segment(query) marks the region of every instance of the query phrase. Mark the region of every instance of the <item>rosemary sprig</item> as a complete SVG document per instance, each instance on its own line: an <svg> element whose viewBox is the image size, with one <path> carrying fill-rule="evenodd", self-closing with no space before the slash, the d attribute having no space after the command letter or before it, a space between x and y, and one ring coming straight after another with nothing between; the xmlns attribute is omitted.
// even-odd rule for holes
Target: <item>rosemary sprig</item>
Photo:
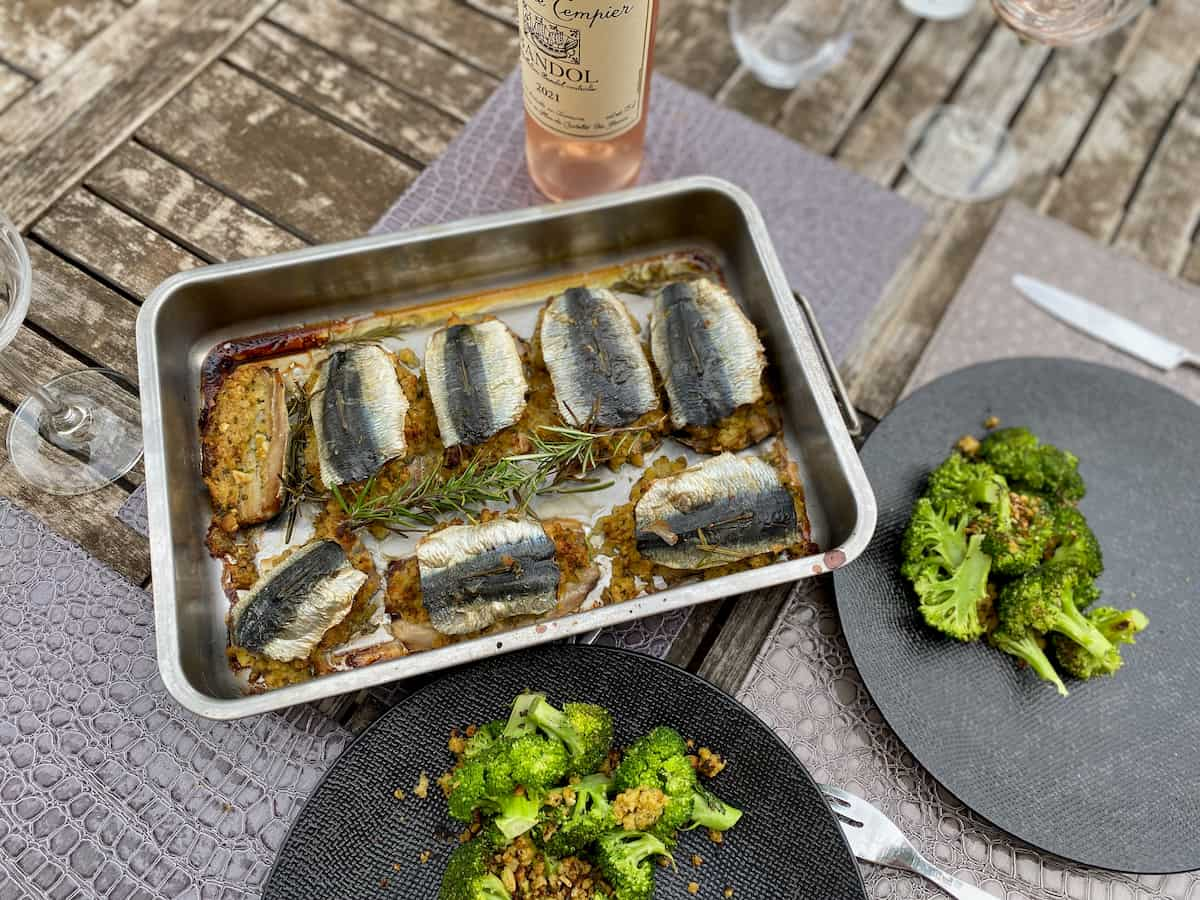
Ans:
<svg viewBox="0 0 1200 900"><path fill-rule="evenodd" d="M289 543L292 537L300 503L307 501L324 501L329 495L322 492L308 469L305 459L305 447L307 439L307 426L311 419L311 411L308 399L301 390L290 391L287 401L287 408L289 424L289 437L288 456L285 464L283 478L284 506L286 514L285 543Z"/></svg>

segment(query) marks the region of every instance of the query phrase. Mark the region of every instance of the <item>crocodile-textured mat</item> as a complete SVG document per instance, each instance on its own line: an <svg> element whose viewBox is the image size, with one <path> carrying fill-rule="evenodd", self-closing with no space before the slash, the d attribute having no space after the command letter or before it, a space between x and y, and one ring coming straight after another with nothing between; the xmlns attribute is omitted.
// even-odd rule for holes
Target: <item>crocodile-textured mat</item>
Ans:
<svg viewBox="0 0 1200 900"><path fill-rule="evenodd" d="M617 744L625 744L657 724L672 724L686 736L727 756L730 765L710 785L723 798L746 812L721 845L712 843L701 829L684 834L675 853L678 869L658 869L656 897L689 897L688 882L698 883L701 897L720 897L731 887L733 897L760 900L866 900L861 878L837 825L805 769L772 731L740 704L694 675L639 654L603 647L558 644L493 659L453 673L406 698L376 722L332 766L293 825L266 886L265 898L397 898L431 900L437 897L442 869L462 827L448 817L445 800L434 784L425 800L412 793L423 771L435 780L453 761L445 745L451 729L507 716L513 698L524 689L544 689L552 702L583 701L602 703L615 712ZM692 866L693 853L704 858L700 867Z"/></svg>
<svg viewBox="0 0 1200 900"><path fill-rule="evenodd" d="M885 718L916 759L967 807L1034 847L1086 864L1129 872L1176 872L1200 867L1200 716L1196 702L1200 694L1200 619L1197 615L1196 533L1200 533L1200 408L1169 390L1117 370L1075 361L1030 358L982 364L942 377L903 402L880 424L863 449L863 461L880 503L877 536L860 561L834 574L839 615L856 666ZM1102 603L1142 608L1151 625L1124 654L1126 665L1112 678L1070 683L1067 699L985 643L959 644L925 627L915 611L915 600L898 573L899 541L926 474L964 433L982 434L982 421L994 413L1006 425L1025 425L1045 439L1077 453L1089 490L1081 505L1105 549Z"/></svg>

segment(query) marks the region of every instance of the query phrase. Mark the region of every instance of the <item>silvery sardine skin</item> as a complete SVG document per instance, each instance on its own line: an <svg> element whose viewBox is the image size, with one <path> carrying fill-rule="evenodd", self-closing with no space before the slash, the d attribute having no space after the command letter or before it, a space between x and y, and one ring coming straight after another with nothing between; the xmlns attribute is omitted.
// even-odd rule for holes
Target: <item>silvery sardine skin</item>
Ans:
<svg viewBox="0 0 1200 900"><path fill-rule="evenodd" d="M425 372L442 442L447 447L481 444L493 435L517 422L525 409L528 389L521 357L515 336L503 322L492 318L473 323L456 323L435 331L426 342Z"/></svg>
<svg viewBox="0 0 1200 900"><path fill-rule="evenodd" d="M286 661L307 657L329 629L340 622L351 609L355 596L367 579L366 574L352 567L342 547L334 541L322 540L302 548L258 581L234 606L231 614L230 639L232 644L279 661Z"/></svg>
<svg viewBox="0 0 1200 900"><path fill-rule="evenodd" d="M651 320L651 348L654 362L663 380L670 404L671 421L676 429L712 426L730 415L739 406L757 401L762 395L762 373L765 367L765 354L755 328L728 291L708 279L670 283L656 294Z"/></svg>
<svg viewBox="0 0 1200 900"><path fill-rule="evenodd" d="M445 634L465 634L484 628L501 619L522 615L538 615L553 609L557 602L561 572L555 560L555 545L537 521L501 518L482 524L452 526L428 535L416 546L423 602L434 628Z"/></svg>
<svg viewBox="0 0 1200 900"><path fill-rule="evenodd" d="M339 485L363 480L376 473L387 461L402 456L406 448L405 424L409 403L400 384L391 355L379 345L364 344L334 351L320 367L318 378L310 399L310 409L317 438L322 481L327 485Z"/></svg>
<svg viewBox="0 0 1200 900"><path fill-rule="evenodd" d="M581 426L585 424L608 428L627 426L643 415L660 407L652 371L628 310L613 292L605 289L595 290L580 287L570 289L552 299L543 314L540 332L543 357L554 386L559 415L568 423Z"/></svg>
<svg viewBox="0 0 1200 900"><path fill-rule="evenodd" d="M719 566L765 552L778 552L798 542L801 536L794 497L771 464L758 457L739 457L725 452L673 476L654 481L635 505L636 545L641 555L663 566L689 571Z"/></svg>

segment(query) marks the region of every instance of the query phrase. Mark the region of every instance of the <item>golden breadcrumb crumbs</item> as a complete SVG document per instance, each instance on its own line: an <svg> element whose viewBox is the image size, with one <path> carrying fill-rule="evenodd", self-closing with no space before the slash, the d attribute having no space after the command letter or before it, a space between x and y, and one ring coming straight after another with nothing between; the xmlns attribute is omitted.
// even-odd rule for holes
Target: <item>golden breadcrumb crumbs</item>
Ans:
<svg viewBox="0 0 1200 900"><path fill-rule="evenodd" d="M457 729L453 729L447 743L449 750L457 757L461 757L465 751L466 744L466 740L470 735L470 728L466 736L459 733Z"/></svg>
<svg viewBox="0 0 1200 900"><path fill-rule="evenodd" d="M576 857L567 857L560 860L552 872L547 868L545 856L536 849L528 835L522 835L493 857L493 865L489 866L489 871L498 876L508 892L515 897L531 900L591 900L599 896L608 896L610 890L589 862Z"/></svg>
<svg viewBox="0 0 1200 900"><path fill-rule="evenodd" d="M393 796L398 800L405 800L405 795L404 791L400 788L396 788L393 792Z"/></svg>
<svg viewBox="0 0 1200 900"><path fill-rule="evenodd" d="M400 863L393 863L392 867L394 871L400 872L401 867Z"/></svg>
<svg viewBox="0 0 1200 900"><path fill-rule="evenodd" d="M431 856L431 852L427 850L420 852L419 859L420 864L426 864Z"/></svg>
<svg viewBox="0 0 1200 900"><path fill-rule="evenodd" d="M734 893L734 889L731 887L726 887L723 893L724 898L729 898L733 897Z"/></svg>
<svg viewBox="0 0 1200 900"><path fill-rule="evenodd" d="M666 796L661 789L638 786L620 793L613 799L612 810L614 818L626 831L644 830L653 825L662 815L667 802Z"/></svg>
<svg viewBox="0 0 1200 900"><path fill-rule="evenodd" d="M693 881L688 883L687 888L688 892L694 895L699 894L700 887L698 883Z"/></svg>
<svg viewBox="0 0 1200 900"><path fill-rule="evenodd" d="M703 858L698 854L693 854L691 860L693 867L699 868L703 863Z"/></svg>
<svg viewBox="0 0 1200 900"><path fill-rule="evenodd" d="M695 749L695 740L690 738L686 740L686 745L688 749Z"/></svg>
<svg viewBox="0 0 1200 900"><path fill-rule="evenodd" d="M380 878L380 888L386 888L389 886L389 882L387 878Z"/></svg>
<svg viewBox="0 0 1200 900"><path fill-rule="evenodd" d="M961 452L968 456L974 456L979 450L981 445L978 439L971 435L965 435L959 439L956 445Z"/></svg>
<svg viewBox="0 0 1200 900"><path fill-rule="evenodd" d="M430 781L426 772L423 769L420 773L417 783L413 788L413 794L421 799L427 799Z"/></svg>
<svg viewBox="0 0 1200 900"><path fill-rule="evenodd" d="M710 778L714 777L726 768L727 763L721 756L708 748L701 747L695 757L691 757L694 768L701 774Z"/></svg>
<svg viewBox="0 0 1200 900"><path fill-rule="evenodd" d="M711 842L718 844L723 843L723 833L714 829L708 829L708 836Z"/></svg>
<svg viewBox="0 0 1200 900"><path fill-rule="evenodd" d="M983 424L985 428L990 430L998 427L1001 420L996 415L991 415L985 419Z"/></svg>

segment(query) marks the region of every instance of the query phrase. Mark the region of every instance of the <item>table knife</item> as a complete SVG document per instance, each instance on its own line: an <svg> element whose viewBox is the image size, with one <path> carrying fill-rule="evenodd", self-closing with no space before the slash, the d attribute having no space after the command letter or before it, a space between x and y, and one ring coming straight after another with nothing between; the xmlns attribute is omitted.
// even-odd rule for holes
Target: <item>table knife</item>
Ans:
<svg viewBox="0 0 1200 900"><path fill-rule="evenodd" d="M1013 286L1033 304L1074 328L1094 338L1159 369L1170 371L1185 363L1200 367L1200 356L1124 317L1094 303L1031 277L1018 274L1013 277Z"/></svg>

